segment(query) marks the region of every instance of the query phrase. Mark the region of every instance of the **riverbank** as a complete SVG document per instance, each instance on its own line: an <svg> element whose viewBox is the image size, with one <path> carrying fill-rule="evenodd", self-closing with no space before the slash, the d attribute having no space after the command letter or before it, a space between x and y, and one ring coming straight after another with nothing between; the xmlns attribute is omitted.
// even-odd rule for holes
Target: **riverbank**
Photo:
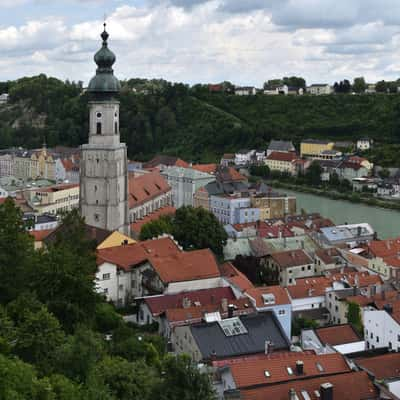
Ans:
<svg viewBox="0 0 400 400"><path fill-rule="evenodd" d="M316 195L322 197L328 198L334 200L341 200L368 205L368 206L379 207L393 210L400 211L400 201L381 200L374 197L366 197L362 196L362 193L355 192L349 193L345 192L341 193L330 189L322 189L316 188L284 182L276 180L267 180L266 183L272 187L277 188L283 188L299 192Z"/></svg>

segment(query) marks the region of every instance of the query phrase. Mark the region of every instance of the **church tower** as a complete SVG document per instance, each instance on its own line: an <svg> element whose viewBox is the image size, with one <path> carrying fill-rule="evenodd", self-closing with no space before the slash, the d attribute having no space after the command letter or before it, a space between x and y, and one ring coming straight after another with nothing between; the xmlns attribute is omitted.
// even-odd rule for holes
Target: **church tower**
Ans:
<svg viewBox="0 0 400 400"><path fill-rule="evenodd" d="M103 41L101 49L94 55L94 60L98 67L95 75L89 83L88 90L90 97L89 107L90 111L89 132L89 143L81 146L80 175L80 211L88 225L113 231L117 230L125 234L129 234L128 203L128 184L127 151L126 145L120 142L119 119L119 102L116 98L120 90L120 83L114 75L112 67L116 60L114 53L109 49L107 41L109 36L106 30L106 24L104 24L104 30L101 36Z"/></svg>

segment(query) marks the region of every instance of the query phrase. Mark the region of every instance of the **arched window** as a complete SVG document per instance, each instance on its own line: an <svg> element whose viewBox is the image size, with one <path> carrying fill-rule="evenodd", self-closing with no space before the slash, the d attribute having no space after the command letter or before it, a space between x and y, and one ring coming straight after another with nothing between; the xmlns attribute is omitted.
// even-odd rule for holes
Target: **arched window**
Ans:
<svg viewBox="0 0 400 400"><path fill-rule="evenodd" d="M101 135L102 131L102 126L101 122L97 122L96 125L96 133L97 135Z"/></svg>
<svg viewBox="0 0 400 400"><path fill-rule="evenodd" d="M118 122L115 122L115 128L114 126L115 132L116 136L118 133Z"/></svg>

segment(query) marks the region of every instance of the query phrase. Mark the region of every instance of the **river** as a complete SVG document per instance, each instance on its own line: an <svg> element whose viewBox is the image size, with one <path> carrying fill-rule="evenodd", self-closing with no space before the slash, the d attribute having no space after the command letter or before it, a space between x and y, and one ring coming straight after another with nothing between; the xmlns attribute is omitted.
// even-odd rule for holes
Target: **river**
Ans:
<svg viewBox="0 0 400 400"><path fill-rule="evenodd" d="M378 237L382 239L400 236L400 211L398 211L365 205L341 200L335 200L306 193L291 191L280 187L277 191L296 196L297 200L297 209L300 214L301 208L309 212L318 212L323 216L331 219L336 224L367 222L377 231Z"/></svg>

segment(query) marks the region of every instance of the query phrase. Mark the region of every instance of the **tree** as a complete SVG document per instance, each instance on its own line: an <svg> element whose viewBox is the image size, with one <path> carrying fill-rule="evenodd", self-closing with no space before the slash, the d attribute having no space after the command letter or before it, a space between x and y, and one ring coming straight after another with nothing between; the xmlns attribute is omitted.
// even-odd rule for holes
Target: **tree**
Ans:
<svg viewBox="0 0 400 400"><path fill-rule="evenodd" d="M305 175L306 180L310 185L315 186L319 186L321 183L321 179L322 169L320 165L317 161L313 161L307 170L306 174Z"/></svg>
<svg viewBox="0 0 400 400"><path fill-rule="evenodd" d="M197 208L188 206L177 209L173 224L173 235L178 242L186 249L200 249L209 248L218 255L222 255L223 248L226 243L227 235L223 227L214 215L214 214L201 207Z"/></svg>
<svg viewBox="0 0 400 400"><path fill-rule="evenodd" d="M353 84L353 88L354 92L359 93L364 93L367 87L364 77L357 77L356 79L355 77Z"/></svg>
<svg viewBox="0 0 400 400"><path fill-rule="evenodd" d="M270 177L270 172L271 174L270 167L269 169L268 165L252 165L250 168L250 174L254 176L258 176L266 179Z"/></svg>
<svg viewBox="0 0 400 400"><path fill-rule="evenodd" d="M22 212L15 204L13 200L9 198L0 207L0 302L4 304L16 298L20 292L26 289L29 285L31 272L35 269L35 265L37 259L33 249L33 238L27 233L25 224L22 218Z"/></svg>
<svg viewBox="0 0 400 400"><path fill-rule="evenodd" d="M149 222L143 225L140 232L139 239L143 241L157 237L163 234L172 234L173 228L173 220L172 216L168 215L164 215L157 219Z"/></svg>
<svg viewBox="0 0 400 400"><path fill-rule="evenodd" d="M390 171L387 169L386 168L379 170L379 172L378 173L380 178L385 179L389 177L390 175Z"/></svg>
<svg viewBox="0 0 400 400"><path fill-rule="evenodd" d="M192 361L189 356L170 356L165 359L162 368L162 379L159 385L156 389L156 398L160 400L170 400L174 399L178 400L212 400L216 399L210 380L207 374L201 373L196 365Z"/></svg>
<svg viewBox="0 0 400 400"><path fill-rule="evenodd" d="M357 331L361 336L363 333L363 326L361 314L361 310L360 306L356 303L352 302L348 302L348 315L347 313L348 322L353 325Z"/></svg>
<svg viewBox="0 0 400 400"><path fill-rule="evenodd" d="M301 89L305 89L306 87L306 82L304 78L300 77L293 76L291 77L284 77L283 80L283 84L285 84L290 87L294 87L298 89L303 88Z"/></svg>
<svg viewBox="0 0 400 400"><path fill-rule="evenodd" d="M157 377L154 371L148 368L145 363L141 361L135 362L130 362L119 357L107 357L96 365L91 378L97 385L107 387L117 400L149 400L157 397L152 397L153 386L157 381Z"/></svg>

